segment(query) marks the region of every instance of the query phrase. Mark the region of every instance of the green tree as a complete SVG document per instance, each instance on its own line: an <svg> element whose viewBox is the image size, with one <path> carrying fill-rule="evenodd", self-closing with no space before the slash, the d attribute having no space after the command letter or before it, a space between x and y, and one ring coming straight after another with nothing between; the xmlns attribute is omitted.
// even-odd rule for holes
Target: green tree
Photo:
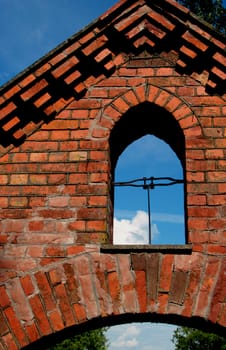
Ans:
<svg viewBox="0 0 226 350"><path fill-rule="evenodd" d="M175 345L175 350L226 350L226 339L219 336L215 334L210 333L206 333L196 329L184 327L178 327L174 332L173 336L172 341Z"/></svg>
<svg viewBox="0 0 226 350"><path fill-rule="evenodd" d="M214 28L223 33L226 33L226 10L223 5L222 0L178 0L179 3L183 5L189 9L195 14L206 21L211 24Z"/></svg>
<svg viewBox="0 0 226 350"><path fill-rule="evenodd" d="M98 329L85 332L79 335L76 335L70 338L68 338L57 344L49 348L49 350L107 350L108 346L107 338L106 338L105 334L107 329L105 328L100 328L102 329Z"/></svg>

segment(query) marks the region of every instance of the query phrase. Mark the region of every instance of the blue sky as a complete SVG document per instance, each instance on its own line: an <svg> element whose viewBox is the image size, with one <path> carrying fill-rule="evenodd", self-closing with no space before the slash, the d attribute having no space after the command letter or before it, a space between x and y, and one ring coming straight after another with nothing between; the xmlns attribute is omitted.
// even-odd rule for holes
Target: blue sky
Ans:
<svg viewBox="0 0 226 350"><path fill-rule="evenodd" d="M0 85L2 85L54 48L59 44L91 22L117 2L116 0L11 0L0 0ZM133 144L122 154L117 165L116 176L116 181L125 181L140 177L161 176L182 177L182 170L179 162L173 152L165 143L151 136L147 136ZM153 243L183 243L184 232L183 215L183 191L181 185L176 185L171 188L156 188L151 191L151 207ZM115 237L116 243L142 243L147 241L147 193L143 190L127 188L122 189L116 188L115 225L118 230ZM170 340L175 326L150 324L131 324L113 327L107 332L111 343L110 350L121 350L125 349L140 350L173 350L173 345Z"/></svg>

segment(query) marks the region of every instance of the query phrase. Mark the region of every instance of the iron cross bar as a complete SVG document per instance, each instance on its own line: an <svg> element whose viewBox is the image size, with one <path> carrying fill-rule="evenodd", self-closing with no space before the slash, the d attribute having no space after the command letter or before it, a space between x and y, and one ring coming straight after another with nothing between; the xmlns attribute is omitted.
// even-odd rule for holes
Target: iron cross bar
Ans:
<svg viewBox="0 0 226 350"><path fill-rule="evenodd" d="M158 186L168 186L181 183L185 183L183 179L177 179L170 177L148 177L150 178L142 177L144 178L140 178L128 181L122 182L114 182L113 185L115 186L119 186L123 187L124 186L137 187L141 187L145 190L147 190L148 213L148 218L149 238L149 244L151 244L151 219L150 198L150 190L151 190Z"/></svg>

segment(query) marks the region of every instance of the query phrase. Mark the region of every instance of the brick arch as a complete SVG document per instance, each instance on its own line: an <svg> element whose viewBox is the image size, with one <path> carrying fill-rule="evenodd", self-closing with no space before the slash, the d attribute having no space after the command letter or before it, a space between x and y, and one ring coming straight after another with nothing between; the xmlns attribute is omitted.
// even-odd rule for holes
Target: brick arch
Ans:
<svg viewBox="0 0 226 350"><path fill-rule="evenodd" d="M89 252L81 252L73 257L49 265L41 270L16 277L6 284L6 290L1 286L1 301L4 315L1 320L2 341L7 344L9 349L13 348L36 349L46 346L60 338L64 338L71 334L96 327L106 325L119 324L125 322L146 321L165 322L180 325L191 325L204 330L210 330L224 336L225 317L223 307L219 296L224 270L224 263L212 256L205 257L200 253L189 255L178 255L154 253L104 254L94 249Z"/></svg>
<svg viewBox="0 0 226 350"><path fill-rule="evenodd" d="M124 114L130 109L144 102L148 102L163 108L173 116L180 126L183 131L185 138L190 136L197 137L202 135L202 130L195 114L186 102L181 98L167 90L154 85L148 84L145 83L131 88L123 93L115 97L113 101L102 109L96 118L91 128L90 133L91 137L96 138L105 138L109 136L112 129L115 124L121 117Z"/></svg>

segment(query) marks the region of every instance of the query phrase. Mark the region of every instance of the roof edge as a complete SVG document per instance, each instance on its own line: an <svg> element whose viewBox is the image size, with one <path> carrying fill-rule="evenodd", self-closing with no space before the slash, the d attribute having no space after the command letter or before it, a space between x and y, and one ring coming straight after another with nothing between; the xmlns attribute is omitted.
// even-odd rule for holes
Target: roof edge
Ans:
<svg viewBox="0 0 226 350"><path fill-rule="evenodd" d="M0 93L9 88L16 83L21 79L23 79L30 70L36 69L61 51L67 48L71 44L85 35L93 29L98 27L103 29L107 20L111 19L116 16L118 12L128 4L132 4L137 3L141 5L150 1L150 3L156 3L157 5L166 4L171 7L175 7L187 17L188 21L190 16L197 24L201 24L207 32L211 32L219 41L226 38L224 34L219 32L210 24L196 15L185 7L174 0L121 0L100 16L95 19L90 23L67 39L48 52L43 56L34 62L26 68L17 74L12 78L1 86L0 87Z"/></svg>

